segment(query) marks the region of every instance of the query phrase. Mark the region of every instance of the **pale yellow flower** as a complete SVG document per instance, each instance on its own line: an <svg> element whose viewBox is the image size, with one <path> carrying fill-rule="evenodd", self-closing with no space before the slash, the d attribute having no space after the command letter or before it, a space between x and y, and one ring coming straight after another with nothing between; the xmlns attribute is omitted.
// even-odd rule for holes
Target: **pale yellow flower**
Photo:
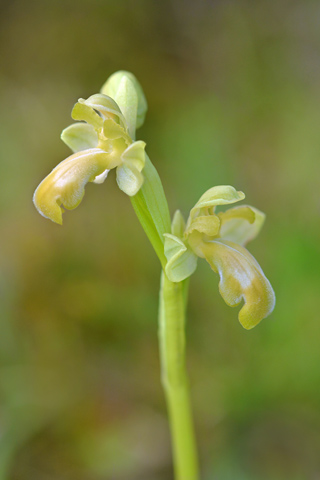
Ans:
<svg viewBox="0 0 320 480"><path fill-rule="evenodd" d="M221 186L211 188L201 197L191 211L186 226L180 213L176 213L173 222L172 234L165 235L165 253L168 261L166 269L166 273L171 281L182 281L195 271L198 257L206 259L213 271L220 275L219 290L226 303L230 306L238 306L244 299L244 304L239 313L239 321L245 328L250 329L271 313L275 304L275 296L272 288L258 263L244 246L256 237L264 223L265 215L258 210L250 206L235 207L223 212L215 213L215 207L221 205L227 205L243 200L245 196L242 192L237 192L232 186Z"/></svg>
<svg viewBox="0 0 320 480"><path fill-rule="evenodd" d="M52 171L40 184L36 190L33 197L35 206L42 215L57 223L62 224L62 206L67 209L73 209L77 207L83 198L85 186L88 182L101 183L105 180L110 169L116 168L116 177L119 188L130 196L136 195L143 183L143 176L142 171L145 164L145 144L142 140L134 142L130 135L126 119L116 102L105 94L96 94L86 100L80 99L72 111L72 117L76 120L87 122L72 124L62 132L61 138L75 153L57 165Z"/></svg>

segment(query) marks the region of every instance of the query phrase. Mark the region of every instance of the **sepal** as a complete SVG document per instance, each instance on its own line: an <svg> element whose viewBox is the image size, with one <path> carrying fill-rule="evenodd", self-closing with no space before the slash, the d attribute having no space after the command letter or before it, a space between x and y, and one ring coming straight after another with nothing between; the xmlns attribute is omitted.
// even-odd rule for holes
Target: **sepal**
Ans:
<svg viewBox="0 0 320 480"><path fill-rule="evenodd" d="M148 106L142 87L136 78L132 73L125 71L118 71L109 77L101 89L101 93L108 95L114 99L117 102L126 118L128 114L131 118L130 123L134 124L134 129L139 128L144 122ZM131 112L125 113L130 101L135 100L135 97L137 101L135 117L133 119L133 109ZM135 96L133 93L134 90Z"/></svg>
<svg viewBox="0 0 320 480"><path fill-rule="evenodd" d="M93 126L95 130L99 131L103 126L103 118L91 107L86 104L84 99L79 99L77 103L75 104L71 113L71 117L75 120L84 121Z"/></svg>
<svg viewBox="0 0 320 480"><path fill-rule="evenodd" d="M145 151L146 143L140 140L133 143L123 152L122 157L123 162L128 166L133 166L141 172L145 165L146 160L145 157Z"/></svg>
<svg viewBox="0 0 320 480"><path fill-rule="evenodd" d="M96 148L98 145L98 135L96 131L93 126L87 123L82 123L78 122L69 126L62 131L61 136L62 141L75 153L84 150L92 148Z"/></svg>
<svg viewBox="0 0 320 480"><path fill-rule="evenodd" d="M215 237L219 234L220 224L220 220L217 215L213 214L214 215L208 215L200 216L196 217L190 221L188 226L186 230L186 235L188 236L192 234L195 230L209 237Z"/></svg>
<svg viewBox="0 0 320 480"><path fill-rule="evenodd" d="M122 125L122 127L126 128L126 122L125 118L120 109L117 103L110 97L101 93L90 96L87 100L79 99L78 102L87 106L99 112L104 119L109 118L118 122Z"/></svg>
<svg viewBox="0 0 320 480"><path fill-rule="evenodd" d="M240 245L244 246L258 235L265 221L265 214L256 208L249 206L242 206L229 209L224 212L220 212L218 215L220 219L221 223L220 235L224 240L231 241Z"/></svg>
<svg viewBox="0 0 320 480"><path fill-rule="evenodd" d="M137 194L143 184L144 178L140 171L134 167L128 167L125 163L117 168L116 175L117 184L121 190L129 196L133 196Z"/></svg>
<svg viewBox="0 0 320 480"><path fill-rule="evenodd" d="M180 210L176 210L175 214L174 214L172 222L171 227L172 234L179 238L183 238L185 230L186 224L183 216Z"/></svg>
<svg viewBox="0 0 320 480"><path fill-rule="evenodd" d="M220 220L217 215L213 214L214 215L200 216L196 217L189 222L185 233L186 238L188 243L196 255L203 257L201 246L205 238L206 239L213 239L219 235L220 224Z"/></svg>
<svg viewBox="0 0 320 480"><path fill-rule="evenodd" d="M123 76L116 94L115 98L118 103L125 118L129 133L132 139L135 139L136 125L137 118L138 100L137 94L133 84L131 80L127 76Z"/></svg>
<svg viewBox="0 0 320 480"><path fill-rule="evenodd" d="M175 282L180 282L184 280L194 273L196 269L197 265L197 257L191 250L187 248L183 241L174 235L170 234L164 234L165 239L164 244L164 252L167 259L167 263L165 269L166 274L170 281Z"/></svg>
<svg viewBox="0 0 320 480"><path fill-rule="evenodd" d="M127 133L126 129L119 124L114 121L114 120L110 118L103 121L103 134L105 139L108 140L116 140L121 138L125 141L127 145L131 145L132 141L130 137Z"/></svg>
<svg viewBox="0 0 320 480"><path fill-rule="evenodd" d="M236 191L233 186L215 186L206 191L192 209L190 213L190 217L191 219L200 214L200 210L204 210L208 213L213 213L208 211L210 208L213 212L216 205L225 205L234 203L243 200L245 197L244 193L240 191Z"/></svg>
<svg viewBox="0 0 320 480"><path fill-rule="evenodd" d="M145 165L145 142L141 141L138 141L133 143L125 150L121 156L122 164L117 169L116 179L119 187L123 192L130 196L135 196L143 184L144 178L141 172Z"/></svg>

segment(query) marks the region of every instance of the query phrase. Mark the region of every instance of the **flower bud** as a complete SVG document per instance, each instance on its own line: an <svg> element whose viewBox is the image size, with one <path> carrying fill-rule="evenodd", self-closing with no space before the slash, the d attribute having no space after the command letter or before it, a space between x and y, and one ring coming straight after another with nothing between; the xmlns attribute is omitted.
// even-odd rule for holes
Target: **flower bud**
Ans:
<svg viewBox="0 0 320 480"><path fill-rule="evenodd" d="M126 118L128 124L130 123L134 123L134 130L140 127L144 122L148 106L142 87L136 78L132 73L125 71L118 71L109 77L101 89L101 93L109 96L114 99L121 109L122 112ZM128 120L128 113L126 114L129 105L132 109L134 93L137 98L137 105L134 120Z"/></svg>

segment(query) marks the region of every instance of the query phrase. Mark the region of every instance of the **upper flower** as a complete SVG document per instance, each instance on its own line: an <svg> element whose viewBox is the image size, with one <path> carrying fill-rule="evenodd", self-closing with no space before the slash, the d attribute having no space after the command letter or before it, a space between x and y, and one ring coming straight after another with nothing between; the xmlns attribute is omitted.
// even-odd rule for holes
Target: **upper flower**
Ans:
<svg viewBox="0 0 320 480"><path fill-rule="evenodd" d="M141 141L134 141L136 128L142 124L147 106L142 90L140 86L133 75L126 72L116 72L106 83L102 89L102 93L91 96L86 100L80 98L72 110L72 118L80 122L71 125L62 132L61 138L71 149L75 153L56 166L52 171L40 184L36 190L33 198L35 206L42 215L57 223L62 224L63 205L66 209L72 209L78 206L83 197L85 185L89 182L102 183L106 178L110 169L116 168L117 182L120 189L130 196L136 195L143 183L142 171L145 164L145 143ZM105 94L110 92L115 99Z"/></svg>
<svg viewBox="0 0 320 480"><path fill-rule="evenodd" d="M231 208L223 212L215 213L215 207L219 205L227 205L243 200L246 196L241 192L237 192L232 186L218 186L210 189L201 197L191 211L186 226L180 211L175 212L172 227L172 234L165 234L165 254L167 258L166 274L170 280L176 282L184 280L195 271L197 263L197 257L205 258L214 272L220 275L219 290L226 303L230 306L236 306L244 299L244 304L239 313L239 321L245 328L250 329L272 312L275 304L275 295L270 284L256 260L244 247L247 243L255 238L259 232L264 222L265 216L262 212L250 206L242 206Z"/></svg>

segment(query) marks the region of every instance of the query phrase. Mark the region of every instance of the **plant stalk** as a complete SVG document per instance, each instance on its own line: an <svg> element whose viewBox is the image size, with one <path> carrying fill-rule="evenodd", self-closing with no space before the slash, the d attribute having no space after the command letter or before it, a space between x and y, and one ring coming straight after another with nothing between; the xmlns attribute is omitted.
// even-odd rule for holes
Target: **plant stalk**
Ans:
<svg viewBox="0 0 320 480"><path fill-rule="evenodd" d="M162 380L166 397L172 441L173 459L175 474L175 480L198 480L198 464L187 378L185 363L185 307L187 299L188 281L174 283L169 280L163 270L161 278L159 314L159 336ZM166 259L164 253L164 233L171 233L169 209L166 198L159 175L146 154L146 164L143 172L145 179L140 191L130 200L142 226L150 241L164 269L166 264Z"/></svg>
<svg viewBox="0 0 320 480"><path fill-rule="evenodd" d="M175 476L175 480L195 480L199 479L197 452L194 431L185 361L185 303L183 282L177 283L170 282L162 271L160 293L159 318L159 336L162 376L162 381L165 392L168 410L172 441Z"/></svg>

